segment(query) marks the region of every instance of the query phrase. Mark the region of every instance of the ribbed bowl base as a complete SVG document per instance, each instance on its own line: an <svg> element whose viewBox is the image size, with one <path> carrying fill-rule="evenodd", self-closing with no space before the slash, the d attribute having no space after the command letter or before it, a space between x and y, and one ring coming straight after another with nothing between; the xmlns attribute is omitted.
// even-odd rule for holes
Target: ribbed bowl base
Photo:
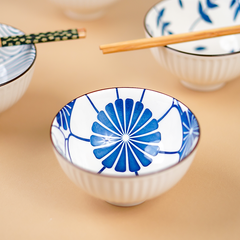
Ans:
<svg viewBox="0 0 240 240"><path fill-rule="evenodd" d="M191 83L181 80L181 83L186 87L193 90L200 91L213 91L221 88L226 84L224 83L220 83L212 85L200 85Z"/></svg>
<svg viewBox="0 0 240 240"><path fill-rule="evenodd" d="M75 12L74 12L70 10L66 10L65 13L66 16L72 19L77 20L84 20L82 21L94 20L102 17L105 13L105 11L103 10L97 12L86 14L82 14Z"/></svg>
<svg viewBox="0 0 240 240"><path fill-rule="evenodd" d="M129 205L129 203L123 204L119 203L109 202L107 200L108 203L116 206L125 207L129 207L138 205L144 202L144 201L134 203L130 203Z"/></svg>

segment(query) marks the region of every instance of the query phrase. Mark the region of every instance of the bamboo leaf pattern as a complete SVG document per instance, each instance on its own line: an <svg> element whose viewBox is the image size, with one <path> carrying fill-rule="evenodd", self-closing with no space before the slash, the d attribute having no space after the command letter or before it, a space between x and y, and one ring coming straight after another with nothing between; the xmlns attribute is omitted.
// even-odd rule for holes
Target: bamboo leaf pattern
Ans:
<svg viewBox="0 0 240 240"><path fill-rule="evenodd" d="M165 8L163 8L159 13L157 19L157 26L159 26L160 22L165 10Z"/></svg>
<svg viewBox="0 0 240 240"><path fill-rule="evenodd" d="M240 11L240 6L239 4L235 11L234 17L234 21L235 21Z"/></svg>
<svg viewBox="0 0 240 240"><path fill-rule="evenodd" d="M218 5L212 2L210 1L212 0L208 0L206 1L208 8L214 8L218 7Z"/></svg>
<svg viewBox="0 0 240 240"><path fill-rule="evenodd" d="M230 6L230 8L232 8L236 2L236 0L232 0Z"/></svg>
<svg viewBox="0 0 240 240"><path fill-rule="evenodd" d="M213 23L212 22L209 16L204 12L201 2L199 0L199 4L198 9L200 15L203 20L209 23Z"/></svg>
<svg viewBox="0 0 240 240"><path fill-rule="evenodd" d="M182 0L179 0L179 4L182 9L183 7L183 5Z"/></svg>
<svg viewBox="0 0 240 240"><path fill-rule="evenodd" d="M164 35L164 32L166 28L170 23L171 22L165 22L164 24L163 22L162 29L162 35Z"/></svg>

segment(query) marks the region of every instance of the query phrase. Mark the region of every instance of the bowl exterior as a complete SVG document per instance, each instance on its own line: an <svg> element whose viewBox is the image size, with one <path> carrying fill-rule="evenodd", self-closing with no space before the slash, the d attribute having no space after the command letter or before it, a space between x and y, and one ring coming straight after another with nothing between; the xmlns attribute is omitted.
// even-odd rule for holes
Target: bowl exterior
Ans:
<svg viewBox="0 0 240 240"><path fill-rule="evenodd" d="M27 71L22 75L10 82L5 84L5 85L0 86L0 112L2 112L9 108L19 100L23 95L26 91L29 85L33 75L35 64L35 62L34 62L30 69Z"/></svg>
<svg viewBox="0 0 240 240"><path fill-rule="evenodd" d="M131 177L114 177L106 176L85 171L75 166L67 161L54 149L56 156L61 167L68 177L79 187L91 195L95 197L106 201L112 204L120 206L131 206L136 205L149 199L156 197L161 194L165 192L175 185L185 174L190 166L193 160L196 153L197 149L196 149L183 161L174 166L162 171L151 174L141 176Z"/></svg>
<svg viewBox="0 0 240 240"><path fill-rule="evenodd" d="M53 2L64 10L66 15L71 18L79 20L91 20L96 19L105 14L106 8L120 0L50 0Z"/></svg>
<svg viewBox="0 0 240 240"><path fill-rule="evenodd" d="M198 90L212 90L233 79L240 75L240 70L239 66L240 62L240 54L236 53L231 55L221 56L213 57L215 56L198 56L190 54L187 54L170 49L166 47L156 47L150 49L154 57L160 65L169 71L189 87ZM149 37L149 35L145 34Z"/></svg>

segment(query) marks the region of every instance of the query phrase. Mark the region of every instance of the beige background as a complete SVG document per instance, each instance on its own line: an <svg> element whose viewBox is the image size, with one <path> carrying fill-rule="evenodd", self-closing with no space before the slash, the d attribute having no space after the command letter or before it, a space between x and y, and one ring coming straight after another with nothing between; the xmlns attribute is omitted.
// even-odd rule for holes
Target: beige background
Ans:
<svg viewBox="0 0 240 240"><path fill-rule="evenodd" d="M90 22L79 22L66 18L60 10L47 0L0 0L0 22L9 24L29 33L34 33L80 27L86 27L88 32L86 39L37 45L37 61L33 78L27 91L18 103L0 115L0 240L20 239L29 240L49 239L54 240L96 239L100 240L141 239L187 240L210 239L240 239L240 89L240 79L233 80L220 90L212 92L196 92L183 87L176 78L159 66L152 57L149 49L115 54L103 55L98 45L144 37L143 19L146 12L157 0L122 0L112 8L104 18ZM118 86L130 86L154 89L168 94L180 100L190 107L198 118L201 128L201 139L196 157L188 172L176 186L166 193L139 206L128 208L116 207L94 198L77 188L64 174L55 157L51 146L49 134L51 121L62 106L74 98L87 92L103 88Z"/></svg>

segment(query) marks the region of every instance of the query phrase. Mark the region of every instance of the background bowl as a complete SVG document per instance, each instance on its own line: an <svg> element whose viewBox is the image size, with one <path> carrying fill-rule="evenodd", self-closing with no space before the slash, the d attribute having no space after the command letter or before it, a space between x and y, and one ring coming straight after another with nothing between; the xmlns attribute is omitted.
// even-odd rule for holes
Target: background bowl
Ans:
<svg viewBox="0 0 240 240"><path fill-rule="evenodd" d="M120 0L50 0L54 3L63 9L65 14L66 15L71 18L77 20L92 20L97 19L103 16L106 12L109 7L119 1Z"/></svg>
<svg viewBox="0 0 240 240"><path fill-rule="evenodd" d="M36 57L36 49L34 45L24 45L20 46L0 47L0 112L4 111L10 107L20 99L25 92L31 80L34 70L35 61ZM24 34L24 33L17 29L10 26L4 24L0 24L0 37L19 35Z"/></svg>
<svg viewBox="0 0 240 240"><path fill-rule="evenodd" d="M51 139L55 154L62 168L69 178L80 187L90 194L113 204L123 206L129 206L138 204L148 199L155 197L171 188L183 177L190 165L195 155L200 135L199 123L193 113L182 103L171 97L159 92L137 88L112 88L98 91L84 95L70 102L58 112L51 125Z"/></svg>
<svg viewBox="0 0 240 240"><path fill-rule="evenodd" d="M214 90L221 87L228 81L232 80L240 75L240 70L239 66L240 62L240 34L202 40L170 45L163 47L152 48L151 50L154 56L161 66L165 68L180 79L181 83L190 88L196 90ZM198 31L216 28L231 26L240 24L240 5L239 1L229 0L164 0L152 7L146 14L144 22L145 32L147 37L154 37L172 34L176 34L193 31Z"/></svg>

